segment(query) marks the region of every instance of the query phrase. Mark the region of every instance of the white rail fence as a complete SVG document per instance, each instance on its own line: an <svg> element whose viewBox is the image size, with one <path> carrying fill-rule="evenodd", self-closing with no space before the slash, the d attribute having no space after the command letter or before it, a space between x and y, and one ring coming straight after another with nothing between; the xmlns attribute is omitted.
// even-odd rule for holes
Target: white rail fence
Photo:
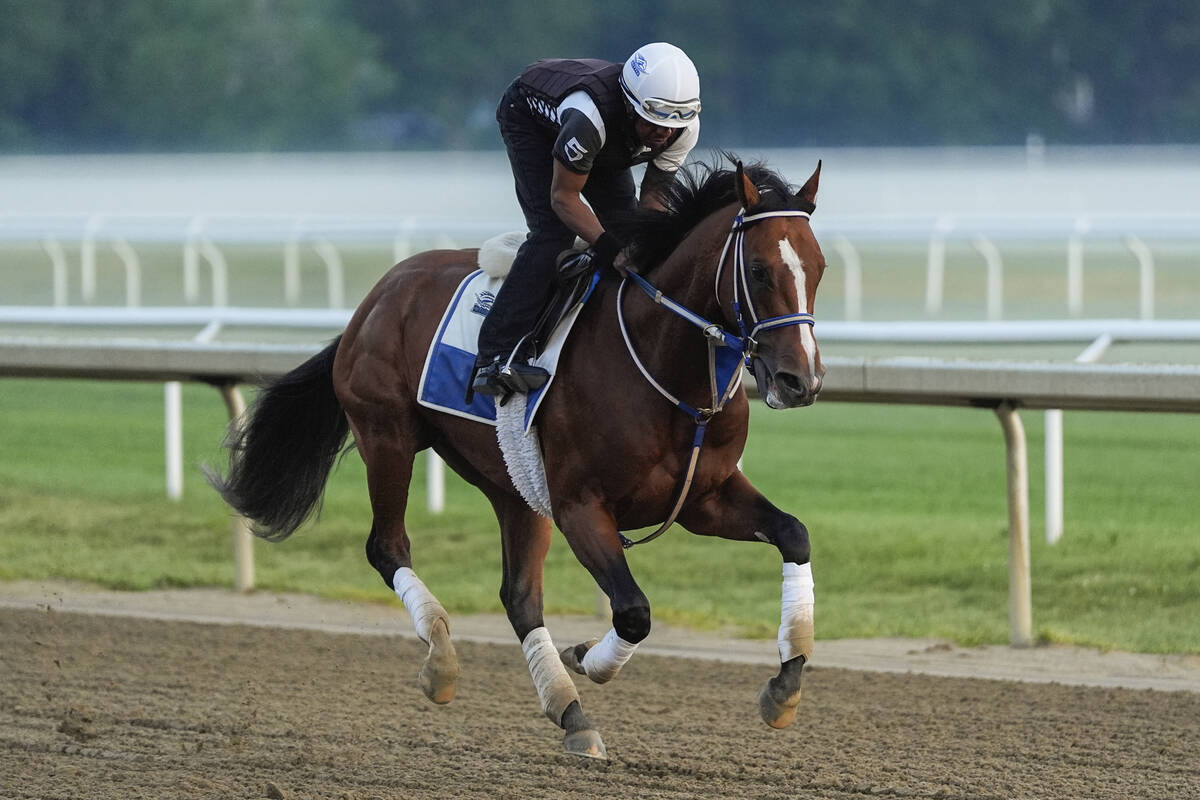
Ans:
<svg viewBox="0 0 1200 800"><path fill-rule="evenodd" d="M1010 559L1010 641L1015 647L1032 644L1032 604L1029 555L1029 496L1025 433L1017 412L1019 408L1200 412L1200 366L1151 366L950 361L927 359L829 359L823 399L835 401L953 405L990 408L997 414L1005 435ZM285 373L319 349L313 345L236 345L199 341L182 342L92 341L83 343L25 337L0 337L0 375L205 382L218 387L234 420L245 410L237 385ZM253 587L253 554L247 521L235 517L233 528L237 588L244 591Z"/></svg>
<svg viewBox="0 0 1200 800"><path fill-rule="evenodd" d="M917 344L1078 343L1088 345L1075 360L1079 363L1093 363L1099 360L1114 342L1200 342L1200 321L1076 320L1070 321L983 322L901 322L873 323L832 321L821 324L820 338L823 343L878 342ZM0 324L107 326L121 328L182 326L200 328L192 342L212 342L224 326L340 330L347 324L350 312L344 310L193 307L136 309L104 307L0 307ZM1045 528L1047 541L1053 544L1061 538L1064 524L1063 419L1061 408L1045 411ZM182 398L178 382L167 382L164 391L166 490L172 500L183 497ZM443 464L431 452L428 505L431 511L440 512L444 506Z"/></svg>
<svg viewBox="0 0 1200 800"><path fill-rule="evenodd" d="M345 275L339 245L388 242L396 262L412 254L416 240L432 247L451 248L524 226L519 220L464 221L440 218L340 217L124 217L100 214L87 216L0 215L0 242L40 242L49 260L54 305L67 305L70 270L64 244L78 243L80 294L86 304L96 298L98 250L107 245L123 264L127 307L141 304L142 264L134 244L176 244L182 248L183 303L200 303L201 263L210 270L213 306L229 305L228 266L222 246L264 243L281 247L281 281L286 305L296 308L301 300L301 253L311 247L325 270L327 307L341 308L346 306ZM863 303L862 262L857 241L924 242L926 247L925 312L933 317L942 313L949 242L968 242L983 261L987 320L1004 319L1004 263L998 243L1019 240L1057 241L1063 245L1066 282L1065 313L1074 318L1083 314L1085 242L1121 242L1137 268L1139 318L1150 319L1155 316L1156 261L1150 241L1186 242L1200 250L1200 216L1140 218L1133 216L974 217L945 215L935 218L818 217L813 223L822 239L829 242L844 272L843 316L846 321L861 320Z"/></svg>

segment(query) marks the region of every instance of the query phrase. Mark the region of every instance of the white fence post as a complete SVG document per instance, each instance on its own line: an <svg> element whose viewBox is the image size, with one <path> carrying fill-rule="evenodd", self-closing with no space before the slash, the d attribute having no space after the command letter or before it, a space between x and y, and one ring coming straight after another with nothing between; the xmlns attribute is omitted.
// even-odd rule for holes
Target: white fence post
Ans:
<svg viewBox="0 0 1200 800"><path fill-rule="evenodd" d="M183 285L185 302L192 303L198 301L199 291L199 261L198 242L205 225L205 218L197 216L191 219L187 227L183 253Z"/></svg>
<svg viewBox="0 0 1200 800"><path fill-rule="evenodd" d="M164 384L164 416L166 479L166 492L169 499L177 501L183 496L182 398L182 384L176 380Z"/></svg>
<svg viewBox="0 0 1200 800"><path fill-rule="evenodd" d="M986 299L988 320L997 321L1003 318L1003 264L999 251L991 241L983 236L978 236L973 239L973 244L977 251L983 256L986 266Z"/></svg>
<svg viewBox="0 0 1200 800"><path fill-rule="evenodd" d="M1083 310L1083 284L1084 244L1083 237L1090 228L1090 220L1081 217L1076 220L1073 234L1067 241L1067 303L1069 316L1080 317Z"/></svg>
<svg viewBox="0 0 1200 800"><path fill-rule="evenodd" d="M126 292L126 306L131 307L136 307L140 305L141 295L141 277L140 262L136 252L124 238L115 238L112 243L112 247L122 262L125 270Z"/></svg>
<svg viewBox="0 0 1200 800"><path fill-rule="evenodd" d="M428 510L432 513L443 513L445 506L445 486L444 463L440 456L430 447L427 458L427 502Z"/></svg>
<svg viewBox="0 0 1200 800"><path fill-rule="evenodd" d="M1061 409L1051 409L1044 412L1045 520L1045 535L1047 543L1053 545L1061 538L1063 532L1064 518L1063 436L1063 413Z"/></svg>
<svg viewBox="0 0 1200 800"><path fill-rule="evenodd" d="M205 237L200 242L199 248L201 254L209 264L212 272L213 296L212 304L216 307L222 307L228 305L228 270L226 260L217 246Z"/></svg>
<svg viewBox="0 0 1200 800"><path fill-rule="evenodd" d="M1059 408L1044 411L1045 478L1045 533L1047 542L1053 546L1061 537L1064 529L1064 519L1063 412ZM1096 363L1113 343L1113 335L1105 333L1099 336L1075 359L1076 363Z"/></svg>
<svg viewBox="0 0 1200 800"><path fill-rule="evenodd" d="M314 241L314 248L325 265L327 278L327 290L330 308L341 308L345 307L344 286L344 272L342 260L335 246L324 238Z"/></svg>
<svg viewBox="0 0 1200 800"><path fill-rule="evenodd" d="M83 238L81 244L81 260L80 264L81 284L81 296L85 302L91 302L95 299L97 272L96 237L102 223L101 217L97 215L89 218L86 224Z"/></svg>
<svg viewBox="0 0 1200 800"><path fill-rule="evenodd" d="M943 301L945 260L946 256L946 242L943 235L935 233L935 237L930 240L927 262L925 309L928 315L936 315L940 313Z"/></svg>
<svg viewBox="0 0 1200 800"><path fill-rule="evenodd" d="M862 284L861 261L856 250L847 238L839 235L834 239L834 246L843 260L844 268L844 319L848 321L859 321L862 316Z"/></svg>
<svg viewBox="0 0 1200 800"><path fill-rule="evenodd" d="M284 296L286 305L293 307L299 305L301 285L300 258L301 223L297 221L293 224L291 235L284 247Z"/></svg>
<svg viewBox="0 0 1200 800"><path fill-rule="evenodd" d="M1153 319L1155 303L1155 270L1152 252L1141 238L1132 235L1125 238L1126 245L1138 261L1139 267L1139 316L1143 319Z"/></svg>
<svg viewBox="0 0 1200 800"><path fill-rule="evenodd" d="M68 297L68 268L64 250L56 239L43 239L42 244L44 250L47 254L51 261L53 280L53 302L55 307L62 307L67 305Z"/></svg>

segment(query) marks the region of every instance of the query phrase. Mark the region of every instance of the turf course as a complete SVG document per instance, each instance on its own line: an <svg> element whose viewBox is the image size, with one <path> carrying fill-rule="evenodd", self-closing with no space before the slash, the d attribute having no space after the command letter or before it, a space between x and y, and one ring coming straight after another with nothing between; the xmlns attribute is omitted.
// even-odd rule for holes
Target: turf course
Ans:
<svg viewBox="0 0 1200 800"><path fill-rule="evenodd" d="M775 412L755 404L744 470L774 503L800 517L812 530L818 638L896 635L947 637L964 644L1007 642L1007 521L1001 429L990 411L820 403L809 409ZM225 412L216 391L185 385L186 489L182 502L167 501L163 487L161 386L144 384L8 379L0 382L0 579L68 578L121 589L232 584L227 508L202 480L199 463L221 464ZM1069 412L1066 417L1066 533L1059 545L1046 546L1041 525L1041 414L1023 414L1030 444L1034 627L1039 639L1146 652L1200 652L1200 545L1196 477L1200 472L1200 417ZM677 527L658 541L631 551L629 559L658 619L773 638L779 615L779 558L771 547L697 538ZM370 520L362 463L351 452L330 481L321 518L281 544L255 543L259 587L394 602L362 554ZM424 507L424 469L418 468L408 515L416 568L451 612L499 611L500 553L494 519L481 495L448 472L446 513L431 516ZM592 613L594 586L558 537L547 561L547 611Z"/></svg>

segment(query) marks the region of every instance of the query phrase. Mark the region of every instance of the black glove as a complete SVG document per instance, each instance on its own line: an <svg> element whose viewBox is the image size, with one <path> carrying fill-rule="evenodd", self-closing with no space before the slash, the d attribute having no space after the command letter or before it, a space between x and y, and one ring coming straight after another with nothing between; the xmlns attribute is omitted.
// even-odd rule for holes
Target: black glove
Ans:
<svg viewBox="0 0 1200 800"><path fill-rule="evenodd" d="M614 236L606 231L600 235L590 248L594 254L593 263L599 268L611 268L616 257L624 247L623 243Z"/></svg>

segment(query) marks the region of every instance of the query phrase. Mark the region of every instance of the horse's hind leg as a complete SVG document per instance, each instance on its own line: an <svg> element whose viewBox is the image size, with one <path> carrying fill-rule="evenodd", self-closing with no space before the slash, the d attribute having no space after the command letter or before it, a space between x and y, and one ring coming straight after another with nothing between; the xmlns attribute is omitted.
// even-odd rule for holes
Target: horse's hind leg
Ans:
<svg viewBox="0 0 1200 800"><path fill-rule="evenodd" d="M449 634L449 623L446 611L412 569L410 542L404 523L414 459L420 444L415 430L406 429L405 416L401 410L392 409L388 420L382 425L360 426L351 421L360 453L366 466L373 516L372 528L366 544L367 557L386 583L400 598L411 615L417 634L430 648L419 673L419 683L426 696L437 704L449 703L454 698L459 672L458 659Z"/></svg>
<svg viewBox="0 0 1200 800"><path fill-rule="evenodd" d="M501 525L503 552L503 579L500 595L510 622L519 640L544 712L549 719L565 731L564 748L568 753L593 758L606 758L606 750L599 733L583 711L573 682L561 661L543 620L543 565L550 543L552 532L551 522L530 509L524 501L511 495L496 495L492 501Z"/></svg>

